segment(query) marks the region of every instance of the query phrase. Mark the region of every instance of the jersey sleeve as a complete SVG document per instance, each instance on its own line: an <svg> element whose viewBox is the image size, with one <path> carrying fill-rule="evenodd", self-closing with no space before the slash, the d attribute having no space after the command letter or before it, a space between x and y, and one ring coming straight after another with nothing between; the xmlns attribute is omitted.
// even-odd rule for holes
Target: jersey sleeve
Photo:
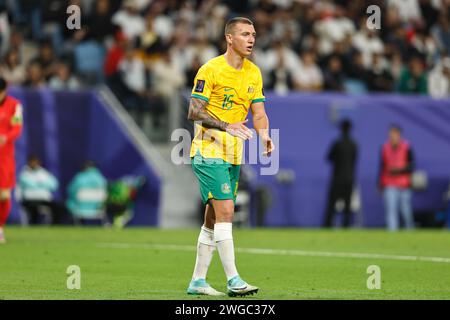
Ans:
<svg viewBox="0 0 450 320"><path fill-rule="evenodd" d="M261 73L259 69L257 69L257 84L255 90L255 94L252 100L252 103L263 102L265 102L265 99L263 85L263 81Z"/></svg>
<svg viewBox="0 0 450 320"><path fill-rule="evenodd" d="M212 71L204 66L202 66L199 70L194 80L194 86L191 93L191 97L200 99L209 102L209 100L213 86L214 77L213 76Z"/></svg>

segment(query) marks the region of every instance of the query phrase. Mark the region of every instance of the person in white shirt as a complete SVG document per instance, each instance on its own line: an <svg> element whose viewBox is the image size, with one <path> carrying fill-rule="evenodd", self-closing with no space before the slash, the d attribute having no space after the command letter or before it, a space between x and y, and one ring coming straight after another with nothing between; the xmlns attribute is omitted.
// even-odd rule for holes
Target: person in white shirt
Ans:
<svg viewBox="0 0 450 320"><path fill-rule="evenodd" d="M361 25L361 30L356 33L352 39L352 43L353 47L362 53L363 57L363 63L366 68L370 68L372 64L372 58L374 54L380 54L384 52L384 45L382 41L379 37L376 31L368 29L365 25Z"/></svg>
<svg viewBox="0 0 450 320"><path fill-rule="evenodd" d="M436 65L430 72L428 75L428 91L430 95L434 98L445 98L450 97L450 57L446 57L439 61Z"/></svg>
<svg viewBox="0 0 450 320"><path fill-rule="evenodd" d="M344 41L348 36L353 36L356 30L352 21L345 14L345 10L337 5L334 11L328 9L323 11L320 19L315 22L313 27L315 34L317 34L319 38L319 51L321 55L328 55L333 51L334 43Z"/></svg>
<svg viewBox="0 0 450 320"><path fill-rule="evenodd" d="M422 22L422 15L419 3L419 0L388 0L387 5L390 7L395 7L398 11L399 15L403 22L407 23L408 22Z"/></svg>
<svg viewBox="0 0 450 320"><path fill-rule="evenodd" d="M323 86L323 77L322 72L315 62L315 56L313 52L309 51L306 51L301 54L301 62L297 71L293 75L294 86L296 90L305 91L320 91Z"/></svg>
<svg viewBox="0 0 450 320"><path fill-rule="evenodd" d="M143 17L139 13L139 8L135 0L125 0L122 5L122 9L118 11L113 15L112 19L112 23L120 27L129 39L133 39L141 34L145 31L145 21Z"/></svg>
<svg viewBox="0 0 450 320"><path fill-rule="evenodd" d="M43 206L50 210L52 219L51 224L59 224L62 220L65 210L64 206L54 199L53 193L58 189L59 184L54 175L41 166L40 159L34 155L30 155L28 158L27 164L21 171L19 175L19 185L21 205L25 210L28 215L29 223L32 224L37 224L41 222L41 214L40 210Z"/></svg>

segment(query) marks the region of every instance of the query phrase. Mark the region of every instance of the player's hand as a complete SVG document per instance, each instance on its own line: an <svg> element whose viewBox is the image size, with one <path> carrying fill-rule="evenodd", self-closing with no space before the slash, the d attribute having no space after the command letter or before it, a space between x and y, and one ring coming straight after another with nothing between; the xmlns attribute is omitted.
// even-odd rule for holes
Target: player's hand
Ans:
<svg viewBox="0 0 450 320"><path fill-rule="evenodd" d="M264 146L263 156L270 156L272 152L273 151L275 150L275 146L272 140L269 135L265 134L266 135L262 135L261 138L263 142Z"/></svg>
<svg viewBox="0 0 450 320"><path fill-rule="evenodd" d="M0 135L0 146L4 145L7 141L7 140L6 136L2 135Z"/></svg>
<svg viewBox="0 0 450 320"><path fill-rule="evenodd" d="M226 128L226 132L233 136L238 137L244 140L250 139L254 136L251 130L245 126L245 123L249 121L248 120L247 118L246 120L228 125Z"/></svg>

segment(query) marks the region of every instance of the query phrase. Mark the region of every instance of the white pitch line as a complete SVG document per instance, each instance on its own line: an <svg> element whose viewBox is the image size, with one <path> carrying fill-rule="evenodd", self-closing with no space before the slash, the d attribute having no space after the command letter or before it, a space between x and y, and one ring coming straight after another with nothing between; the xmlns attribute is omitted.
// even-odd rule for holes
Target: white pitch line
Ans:
<svg viewBox="0 0 450 320"><path fill-rule="evenodd" d="M420 261L440 263L450 263L450 258L442 257L413 256L370 253L360 253L338 252L309 251L301 250L274 249L260 248L236 248L237 252L253 254L274 255L308 256L319 257L357 258L360 259L381 259L388 260L411 261ZM132 243L97 243L97 246L109 248L132 248L155 249L182 251L195 251L197 246L168 244L154 244Z"/></svg>

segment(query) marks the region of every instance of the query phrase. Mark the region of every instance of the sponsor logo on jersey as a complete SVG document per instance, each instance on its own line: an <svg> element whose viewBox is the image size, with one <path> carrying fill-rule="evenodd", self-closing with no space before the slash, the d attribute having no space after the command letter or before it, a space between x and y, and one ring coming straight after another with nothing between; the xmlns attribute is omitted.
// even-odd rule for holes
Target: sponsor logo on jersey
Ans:
<svg viewBox="0 0 450 320"><path fill-rule="evenodd" d="M249 86L248 89L248 93L254 93L254 87L253 86Z"/></svg>

